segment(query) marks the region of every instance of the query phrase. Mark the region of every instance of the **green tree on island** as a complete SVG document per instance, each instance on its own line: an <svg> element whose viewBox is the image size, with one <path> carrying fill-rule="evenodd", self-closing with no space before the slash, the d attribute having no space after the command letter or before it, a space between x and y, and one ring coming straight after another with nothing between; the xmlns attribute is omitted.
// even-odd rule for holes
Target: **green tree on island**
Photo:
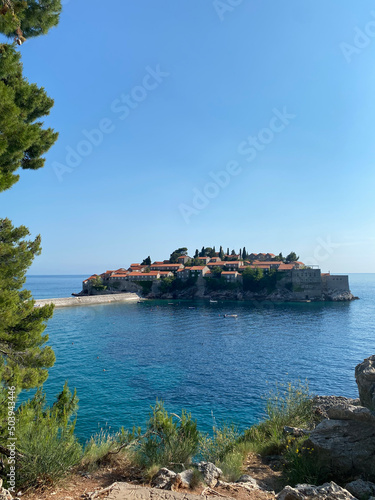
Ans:
<svg viewBox="0 0 375 500"><path fill-rule="evenodd" d="M212 268L211 271L213 277L220 277L221 275L222 269L218 266L216 266Z"/></svg>
<svg viewBox="0 0 375 500"><path fill-rule="evenodd" d="M143 260L141 264L142 265L150 266L151 264L151 259L149 255L148 257Z"/></svg>
<svg viewBox="0 0 375 500"><path fill-rule="evenodd" d="M187 256L187 251L189 250L185 247L182 247L177 249L170 255L170 259L169 259L171 263L177 263L179 257L182 256Z"/></svg>
<svg viewBox="0 0 375 500"><path fill-rule="evenodd" d="M292 252L286 256L285 261L287 263L294 262L299 260L299 256L297 256L295 252Z"/></svg>
<svg viewBox="0 0 375 500"><path fill-rule="evenodd" d="M90 283L91 287L98 291L101 291L106 289L107 288L103 283L103 279L100 277L102 276L96 276L96 277L90 280Z"/></svg>

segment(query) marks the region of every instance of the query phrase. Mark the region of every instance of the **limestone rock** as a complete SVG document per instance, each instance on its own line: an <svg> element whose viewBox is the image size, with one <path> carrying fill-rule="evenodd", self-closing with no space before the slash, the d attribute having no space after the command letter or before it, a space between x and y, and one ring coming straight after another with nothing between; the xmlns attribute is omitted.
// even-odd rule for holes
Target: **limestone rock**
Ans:
<svg viewBox="0 0 375 500"><path fill-rule="evenodd" d="M175 489L175 488L180 489L186 489L190 488L191 483L193 476L193 471L191 468L180 473L178 473L172 481L173 485L172 488Z"/></svg>
<svg viewBox="0 0 375 500"><path fill-rule="evenodd" d="M152 486L159 489L171 489L172 481L173 483L175 479L177 474L174 472L166 468L161 468L153 477L151 483Z"/></svg>
<svg viewBox="0 0 375 500"><path fill-rule="evenodd" d="M131 483L115 483L115 487L110 492L106 500L122 500L126 499L141 500L212 500L216 498L222 500L234 500L229 496L219 495L221 496L204 495L198 496L185 491L181 492L174 492L130 484Z"/></svg>
<svg viewBox="0 0 375 500"><path fill-rule="evenodd" d="M339 405L344 406L356 406L360 405L360 399L353 399L340 396L316 396L313 400L313 407L314 413L318 416L322 418L328 418L327 412L331 407Z"/></svg>
<svg viewBox="0 0 375 500"><path fill-rule="evenodd" d="M336 420L354 420L360 422L366 422L370 423L375 424L375 412L373 412L367 408L362 406L343 406L339 405L330 408L327 412L329 418Z"/></svg>
<svg viewBox="0 0 375 500"><path fill-rule="evenodd" d="M375 476L375 426L373 421L363 421L364 412L355 413L354 411L342 409L329 410L329 413L336 412L336 417L341 412L346 417L351 413L357 419L351 420L346 419L342 420L334 419L324 420L313 430L307 442L307 447L313 447L319 457L326 460L338 473L346 475L352 475L366 473L370 478Z"/></svg>
<svg viewBox="0 0 375 500"><path fill-rule="evenodd" d="M371 482L362 480L363 479L359 479L349 483L345 485L345 488L352 494L356 497L361 499L365 498L369 498L370 496L375 494L375 484Z"/></svg>
<svg viewBox="0 0 375 500"><path fill-rule="evenodd" d="M250 483L254 486L258 486L258 484L256 480L254 478L247 474L244 474L240 476L240 478L235 482L238 483Z"/></svg>
<svg viewBox="0 0 375 500"><path fill-rule="evenodd" d="M275 497L279 500L306 500L304 499L313 500L356 500L354 496L348 491L342 488L333 482L325 483L321 486L317 486L304 484L299 484L294 488L287 486Z"/></svg>
<svg viewBox="0 0 375 500"><path fill-rule="evenodd" d="M358 387L359 395L362 406L369 408L371 410L375 410L375 355L372 355L361 363L356 366L355 371L355 376Z"/></svg>
<svg viewBox="0 0 375 500"><path fill-rule="evenodd" d="M310 433L310 431L304 429L293 427L285 426L283 429L284 434L290 435L294 437L301 437Z"/></svg>
<svg viewBox="0 0 375 500"><path fill-rule="evenodd" d="M212 487L216 486L217 483L222 474L222 470L214 465L214 464L210 462L206 462L202 461L197 464L197 467L199 471L203 474L204 479L208 486Z"/></svg>
<svg viewBox="0 0 375 500"><path fill-rule="evenodd" d="M333 290L329 290L325 293L323 295L324 300L329 301L351 301L357 298L358 297L354 297L350 291L335 290L331 289Z"/></svg>
<svg viewBox="0 0 375 500"><path fill-rule="evenodd" d="M1 488L0 491L0 500L13 500L12 494L7 490L3 488Z"/></svg>

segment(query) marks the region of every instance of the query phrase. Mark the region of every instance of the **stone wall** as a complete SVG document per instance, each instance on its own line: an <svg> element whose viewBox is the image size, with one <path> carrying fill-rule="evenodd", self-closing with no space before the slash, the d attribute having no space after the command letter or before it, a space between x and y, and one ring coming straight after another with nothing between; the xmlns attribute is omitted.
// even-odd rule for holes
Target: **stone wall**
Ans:
<svg viewBox="0 0 375 500"><path fill-rule="evenodd" d="M293 289L296 299L308 299L306 300L315 299L319 299L322 295L322 286L321 273L320 269L293 269L291 272L291 276Z"/></svg>
<svg viewBox="0 0 375 500"><path fill-rule="evenodd" d="M336 290L342 292L349 292L349 280L347 275L322 275L322 288L324 293L330 290Z"/></svg>

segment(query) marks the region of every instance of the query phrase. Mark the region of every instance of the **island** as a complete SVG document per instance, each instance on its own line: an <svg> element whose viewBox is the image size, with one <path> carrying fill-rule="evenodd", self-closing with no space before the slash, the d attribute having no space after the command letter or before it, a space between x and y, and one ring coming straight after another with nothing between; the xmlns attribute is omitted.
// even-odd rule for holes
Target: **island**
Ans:
<svg viewBox="0 0 375 500"><path fill-rule="evenodd" d="M183 247L174 251L167 260L152 262L149 256L140 263L132 263L129 268L121 268L114 270L108 270L100 274L94 274L83 281L82 290L77 296L85 296L127 293L136 293L144 298L157 299L263 300L308 302L315 301L349 301L355 299L350 290L348 275L339 275L321 272L320 267L313 265L305 265L293 251L284 258L281 252L277 255L270 253L248 253L245 247L237 253L233 250L225 253L221 246L218 253L214 247L202 247L201 251L196 250L194 257L189 257L187 248Z"/></svg>

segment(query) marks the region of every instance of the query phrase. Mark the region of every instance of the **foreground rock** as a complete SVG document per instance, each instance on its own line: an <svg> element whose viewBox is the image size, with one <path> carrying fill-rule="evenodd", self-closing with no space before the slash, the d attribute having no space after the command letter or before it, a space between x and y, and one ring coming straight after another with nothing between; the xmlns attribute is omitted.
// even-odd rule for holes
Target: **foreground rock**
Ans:
<svg viewBox="0 0 375 500"><path fill-rule="evenodd" d="M181 492L169 491L139 486L126 483L115 483L112 487L106 499L109 500L122 500L133 499L144 500L197 500L198 498L202 500L212 500L212 495L203 495L199 496L185 492ZM220 495L220 499L234 500L233 498L228 496Z"/></svg>
<svg viewBox="0 0 375 500"><path fill-rule="evenodd" d="M12 495L9 491L2 487L3 483L3 481L4 480L0 479L0 500L13 500L13 496Z"/></svg>
<svg viewBox="0 0 375 500"><path fill-rule="evenodd" d="M334 469L339 476L352 476L364 474L367 479L375 480L375 411L373 411L375 407L375 355L366 359L354 369L360 397L359 406L357 400L333 397L315 398L314 403L316 412L324 419L311 433L307 445L314 448L317 457Z"/></svg>
<svg viewBox="0 0 375 500"><path fill-rule="evenodd" d="M172 482L172 489L189 489L191 486L193 478L194 472L192 469L189 469L177 474L175 478Z"/></svg>
<svg viewBox="0 0 375 500"><path fill-rule="evenodd" d="M340 396L315 396L313 400L313 410L316 416L320 418L329 418L327 413L329 409L335 406L360 406L360 400L356 399L348 398Z"/></svg>
<svg viewBox="0 0 375 500"><path fill-rule="evenodd" d="M355 376L358 387L359 394L361 405L366 407L372 410L375 410L375 355L372 355L361 363L355 367Z"/></svg>
<svg viewBox="0 0 375 500"><path fill-rule="evenodd" d="M300 484L293 488L287 485L276 497L279 500L306 500L304 499L313 500L357 500L350 492L333 482L325 483L321 486L317 486L304 484Z"/></svg>
<svg viewBox="0 0 375 500"><path fill-rule="evenodd" d="M375 484L371 482L362 480L363 479L359 479L345 485L346 489L357 498L360 499L368 498L375 495Z"/></svg>
<svg viewBox="0 0 375 500"><path fill-rule="evenodd" d="M328 413L329 419L322 421L312 432L307 443L308 448L312 446L320 459L324 461L336 471L339 475L350 476L363 473L367 475L370 479L375 477L375 414L366 408L352 406L350 407L340 406L329 408Z"/></svg>
<svg viewBox="0 0 375 500"><path fill-rule="evenodd" d="M197 466L198 470L202 473L204 480L208 486L212 487L216 486L217 483L219 479L222 475L222 470L214 465L214 464L210 462L206 462L202 461L197 464Z"/></svg>
<svg viewBox="0 0 375 500"><path fill-rule="evenodd" d="M166 468L161 468L153 477L151 483L152 486L159 489L171 489L171 486L175 479L177 475L175 472L170 470Z"/></svg>

